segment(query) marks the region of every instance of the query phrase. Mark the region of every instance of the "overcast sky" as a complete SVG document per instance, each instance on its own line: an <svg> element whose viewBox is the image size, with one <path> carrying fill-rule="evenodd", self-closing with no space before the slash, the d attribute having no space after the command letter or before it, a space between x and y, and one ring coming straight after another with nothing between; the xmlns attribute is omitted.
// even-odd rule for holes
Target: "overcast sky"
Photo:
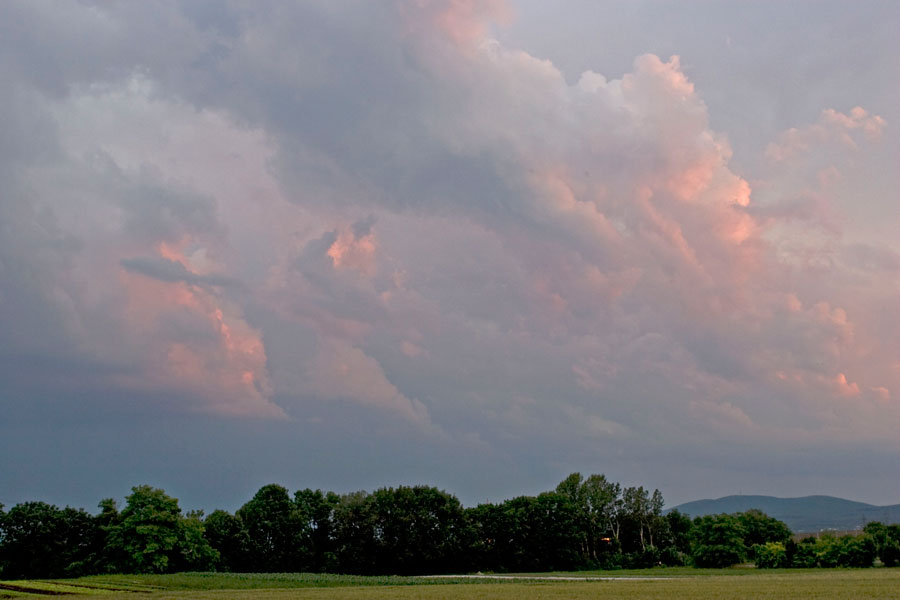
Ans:
<svg viewBox="0 0 900 600"><path fill-rule="evenodd" d="M163 487L187 508L235 509L265 483L346 491L402 484L431 484L455 493L467 505L549 490L573 470L661 490L668 504L745 492L786 496L829 494L879 504L900 503L900 207L900 52L900 2L426 0L74 2L30 0L0 4L0 503L36 500L86 507L145 483Z"/></svg>

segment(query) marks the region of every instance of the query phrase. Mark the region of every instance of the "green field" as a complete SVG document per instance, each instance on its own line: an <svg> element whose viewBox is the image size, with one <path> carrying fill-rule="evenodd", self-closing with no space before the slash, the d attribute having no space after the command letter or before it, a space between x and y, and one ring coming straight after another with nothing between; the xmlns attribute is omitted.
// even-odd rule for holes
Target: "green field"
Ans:
<svg viewBox="0 0 900 600"><path fill-rule="evenodd" d="M814 599L900 598L900 569L874 569L763 571L751 569L706 570L690 569L660 569L636 571L562 573L521 575L522 579L494 579L391 577L368 577L304 574L227 574L195 573L168 575L96 576L65 580L16 581L0 582L0 598L30 598L71 595L154 600L203 598L268 599L404 599L447 600L466 599L489 600L592 598L615 599L732 598L763 599L797 598ZM570 577L586 578L580 581L535 579L539 577Z"/></svg>

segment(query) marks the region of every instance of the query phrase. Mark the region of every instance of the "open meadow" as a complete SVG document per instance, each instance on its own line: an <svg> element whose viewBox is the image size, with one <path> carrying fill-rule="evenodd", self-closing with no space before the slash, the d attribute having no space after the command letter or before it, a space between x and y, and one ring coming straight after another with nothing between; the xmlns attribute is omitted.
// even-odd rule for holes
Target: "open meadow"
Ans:
<svg viewBox="0 0 900 600"><path fill-rule="evenodd" d="M0 582L0 598L31 598L53 596L102 596L111 600L116 598L172 600L214 598L257 599L408 599L441 600L469 599L484 600L600 598L607 600L622 599L770 599L793 598L815 599L900 598L900 570L889 569L783 570L762 571L735 568L726 570L660 569L635 571L532 574L491 578L370 577L305 574L230 574L196 573L165 575L96 576L62 580L25 580Z"/></svg>

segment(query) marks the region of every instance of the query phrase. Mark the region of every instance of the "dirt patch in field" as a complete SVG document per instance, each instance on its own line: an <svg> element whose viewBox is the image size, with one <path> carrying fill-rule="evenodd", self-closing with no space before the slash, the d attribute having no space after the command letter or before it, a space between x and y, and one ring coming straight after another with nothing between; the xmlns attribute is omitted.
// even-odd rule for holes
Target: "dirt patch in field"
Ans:
<svg viewBox="0 0 900 600"><path fill-rule="evenodd" d="M69 593L60 591L39 589L23 586L4 583L0 583L0 590L6 590L33 594L57 596L62 595L69 595Z"/></svg>

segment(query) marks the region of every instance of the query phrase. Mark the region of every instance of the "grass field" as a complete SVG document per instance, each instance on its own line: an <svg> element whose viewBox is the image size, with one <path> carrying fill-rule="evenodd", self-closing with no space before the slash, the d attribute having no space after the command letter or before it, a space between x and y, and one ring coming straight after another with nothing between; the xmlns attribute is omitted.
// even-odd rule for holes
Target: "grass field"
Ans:
<svg viewBox="0 0 900 600"><path fill-rule="evenodd" d="M111 600L118 598L155 600L216 599L304 599L317 600L346 599L499 600L543 600L592 598L649 600L702 598L719 599L779 599L783 598L824 599L900 599L900 569L877 569L793 570L789 571L666 569L609 572L551 573L543 576L605 578L579 581L535 579L541 575L522 575L523 579L470 579L466 578L370 577L305 574L227 574L195 573L168 575L98 576L67 580L16 581L0 582L0 598L31 598L55 596L102 596Z"/></svg>

